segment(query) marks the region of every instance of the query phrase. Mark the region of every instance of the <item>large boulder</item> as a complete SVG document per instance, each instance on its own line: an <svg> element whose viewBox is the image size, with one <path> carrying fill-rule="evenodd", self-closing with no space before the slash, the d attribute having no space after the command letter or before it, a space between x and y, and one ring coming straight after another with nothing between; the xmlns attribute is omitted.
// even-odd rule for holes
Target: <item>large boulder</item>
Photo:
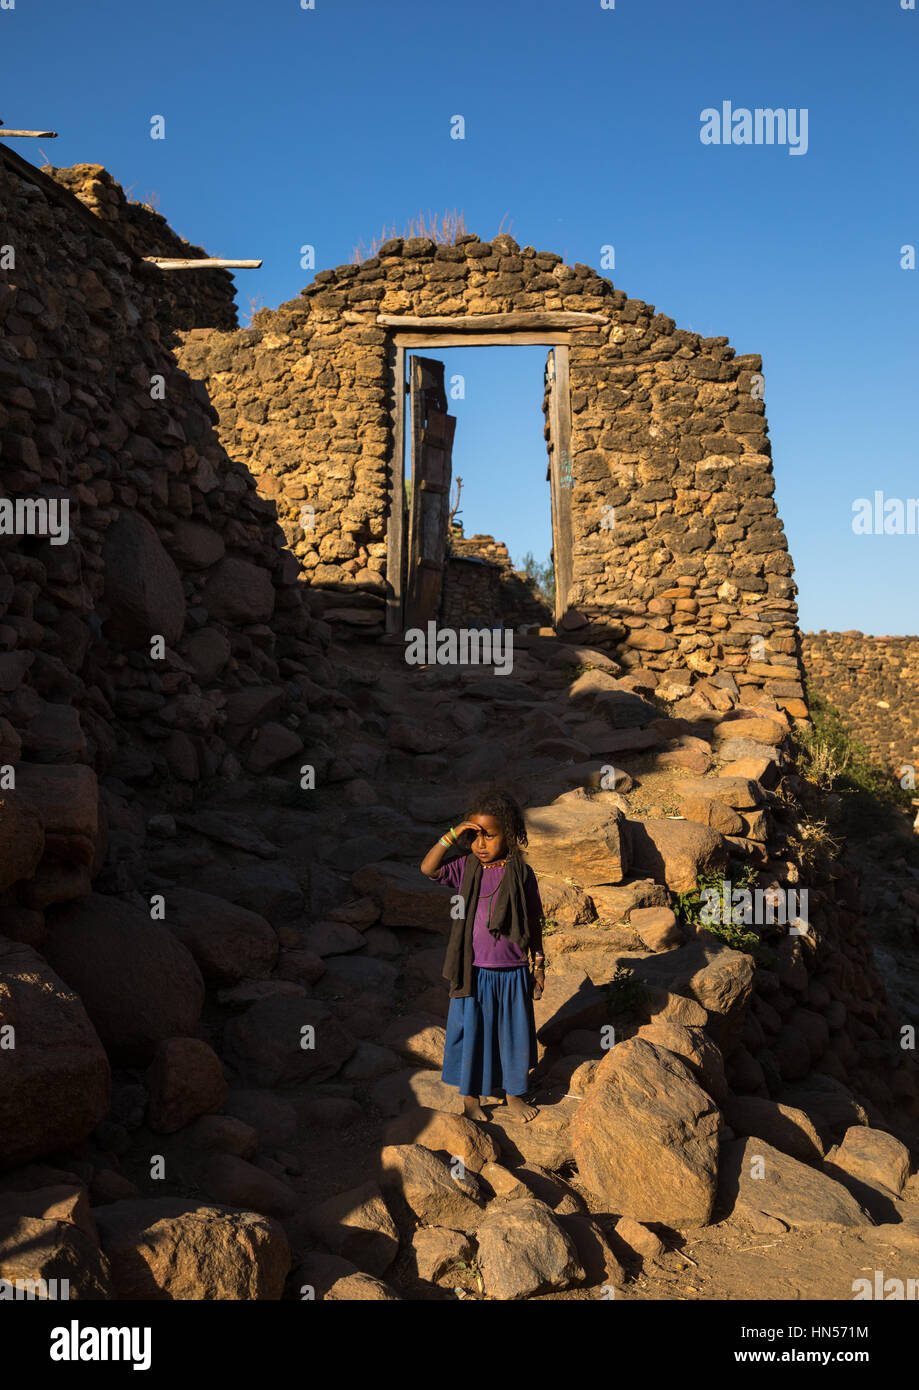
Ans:
<svg viewBox="0 0 919 1390"><path fill-rule="evenodd" d="M356 1045L354 1037L343 1028L327 1005L306 997L279 996L262 1000L228 1023L224 1035L224 1052L244 1079L260 1086L275 1086L289 1082L320 1081L334 1075L352 1054Z"/></svg>
<svg viewBox="0 0 919 1390"><path fill-rule="evenodd" d="M361 1270L350 1261L339 1256L317 1251L310 1251L305 1254L293 1277L300 1299L310 1298L323 1301L399 1301L399 1295L385 1282Z"/></svg>
<svg viewBox="0 0 919 1390"><path fill-rule="evenodd" d="M16 768L17 790L22 799L40 819L44 828L46 856L66 862L88 866L93 862L99 825L99 795L96 775L91 767L80 765L44 765L21 763Z"/></svg>
<svg viewBox="0 0 919 1390"><path fill-rule="evenodd" d="M371 897L382 909L382 925L414 927L447 935L452 924L450 916L451 896L448 889L429 880L414 866L384 861L366 865L353 874L351 881L357 892Z"/></svg>
<svg viewBox="0 0 919 1390"><path fill-rule="evenodd" d="M721 1052L702 1027L681 1025L671 1020L658 1020L641 1026L636 1035L674 1053L682 1058L690 1068L702 1088L719 1104L726 1099L728 1092Z"/></svg>
<svg viewBox="0 0 919 1390"><path fill-rule="evenodd" d="M129 647L145 647L153 635L161 635L171 647L182 635L185 616L185 599L180 573L160 541L152 524L140 512L124 511L105 533L103 557L105 583L104 604L108 611L106 628L110 635Z"/></svg>
<svg viewBox="0 0 919 1390"><path fill-rule="evenodd" d="M205 978L224 984L233 984L245 978L263 978L269 975L277 960L279 945L277 935L269 923L257 913L219 897L187 888L172 888L166 894L166 924L192 954Z"/></svg>
<svg viewBox="0 0 919 1390"><path fill-rule="evenodd" d="M19 881L32 877L41 860L45 845L45 835L43 821L35 808L17 791L5 790L0 793L0 893Z"/></svg>
<svg viewBox="0 0 919 1390"><path fill-rule="evenodd" d="M204 1040L196 1038L169 1038L158 1045L148 1079L150 1094L147 1118L150 1128L159 1133L171 1133L184 1127L203 1114L221 1109L227 1095L227 1086L218 1056Z"/></svg>
<svg viewBox="0 0 919 1390"><path fill-rule="evenodd" d="M103 1249L110 1265L117 1298L135 1300L226 1300L255 1301L280 1300L291 1261L285 1233L276 1220L253 1212L199 1204L169 1197L114 1202L94 1209Z"/></svg>
<svg viewBox="0 0 919 1390"><path fill-rule="evenodd" d="M856 1125L848 1128L841 1143L826 1155L826 1167L836 1169L860 1183L880 1187L898 1196L902 1192L910 1173L910 1154L905 1145L891 1134L865 1126Z"/></svg>
<svg viewBox="0 0 919 1390"><path fill-rule="evenodd" d="M709 1221L715 1200L718 1165L718 1135L722 1120L717 1106L699 1086L687 1064L675 1054L641 1038L632 1038L613 1046L600 1063L571 1123L573 1153L582 1180L611 1210L640 1222L656 1222L679 1228L703 1225Z"/></svg>
<svg viewBox="0 0 919 1390"><path fill-rule="evenodd" d="M757 1232L780 1233L790 1229L805 1229L827 1225L848 1226L870 1226L874 1223L860 1205L841 1184L756 1137L738 1138L722 1146L719 1199L728 1211L741 1218Z"/></svg>
<svg viewBox="0 0 919 1390"><path fill-rule="evenodd" d="M689 820L661 819L638 819L627 823L633 871L647 874L666 885L671 892L680 893L694 889L700 874L724 869L728 861L729 845L718 832Z"/></svg>
<svg viewBox="0 0 919 1390"><path fill-rule="evenodd" d="M459 1158L470 1172L480 1173L486 1163L498 1161L499 1153L494 1138L485 1130L468 1118L422 1107L407 1111L389 1122L384 1132L384 1144L389 1145L419 1145L438 1154L453 1159Z"/></svg>
<svg viewBox="0 0 919 1390"><path fill-rule="evenodd" d="M516 1300L567 1288L584 1281L586 1272L579 1258L576 1244L562 1222L545 1203L534 1197L521 1197L491 1207L477 1229L478 1255L487 1297L503 1301Z"/></svg>
<svg viewBox="0 0 919 1390"><path fill-rule="evenodd" d="M48 1219L26 1215L0 1215L0 1282L29 1281L27 1287L35 1291L33 1296L82 1301L108 1300L115 1296L109 1266L99 1247L98 1241L79 1225L70 1220Z"/></svg>
<svg viewBox="0 0 919 1390"><path fill-rule="evenodd" d="M306 1225L322 1241L332 1253L350 1260L373 1275L381 1276L394 1261L399 1251L399 1233L376 1182L369 1179L357 1187L335 1196L309 1210L306 1215Z"/></svg>
<svg viewBox="0 0 919 1390"><path fill-rule="evenodd" d="M382 1171L381 1186L391 1210L396 1212L402 1203L421 1224L441 1226L466 1232L474 1231L481 1222L486 1190L473 1173L464 1169L457 1170L432 1151L417 1144L386 1145L381 1152Z"/></svg>
<svg viewBox="0 0 919 1390"><path fill-rule="evenodd" d="M52 909L46 918L50 933L44 951L52 967L78 993L106 1048L125 1063L149 1061L161 1039L194 1035L204 1002L204 983L194 959L174 934L130 905L114 898L93 894L81 901Z"/></svg>
<svg viewBox="0 0 919 1390"><path fill-rule="evenodd" d="M696 1001L708 1013L706 1028L726 1057L739 1040L753 981L754 965L752 957L724 945L716 938L704 933L701 938L678 949L643 960L630 962L638 976L649 984Z"/></svg>
<svg viewBox="0 0 919 1390"><path fill-rule="evenodd" d="M80 999L30 946L0 937L0 1167L13 1166L58 1149L66 1149L83 1141L106 1115L110 1099L111 1073L106 1053Z"/></svg>
<svg viewBox="0 0 919 1390"><path fill-rule="evenodd" d="M726 1121L739 1137L752 1136L763 1140L799 1161L812 1164L819 1163L824 1153L823 1143L815 1126L803 1110L758 1096L732 1096L722 1105Z"/></svg>
<svg viewBox="0 0 919 1390"><path fill-rule="evenodd" d="M527 858L535 872L562 875L585 887L595 884L620 884L629 866L623 816L619 809L595 803L581 792L565 793L550 805L530 809L525 814L528 841Z"/></svg>
<svg viewBox="0 0 919 1390"><path fill-rule="evenodd" d="M267 622L273 612L275 597L274 585L269 571L248 561L232 556L225 556L209 573L202 594L202 602L212 617L230 624L257 624Z"/></svg>

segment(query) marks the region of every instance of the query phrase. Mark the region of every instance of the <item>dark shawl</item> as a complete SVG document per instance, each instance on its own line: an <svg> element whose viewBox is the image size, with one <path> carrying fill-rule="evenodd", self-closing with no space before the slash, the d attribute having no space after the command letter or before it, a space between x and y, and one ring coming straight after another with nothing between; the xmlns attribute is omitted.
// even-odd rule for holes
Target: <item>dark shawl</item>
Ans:
<svg viewBox="0 0 919 1390"><path fill-rule="evenodd" d="M450 985L450 999L472 996L473 929L482 873L482 865L473 853L467 853L459 892L464 904L463 915L453 921L446 950L442 974ZM515 852L509 857L493 905L489 929L495 938L505 934L526 956L529 940L525 886L528 868L520 852Z"/></svg>

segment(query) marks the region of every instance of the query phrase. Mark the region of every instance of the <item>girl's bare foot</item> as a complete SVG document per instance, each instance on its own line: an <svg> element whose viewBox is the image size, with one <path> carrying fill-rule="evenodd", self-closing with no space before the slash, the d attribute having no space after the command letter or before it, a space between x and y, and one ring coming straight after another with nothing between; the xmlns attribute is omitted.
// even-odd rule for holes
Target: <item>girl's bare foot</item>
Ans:
<svg viewBox="0 0 919 1390"><path fill-rule="evenodd" d="M509 1112L509 1117L518 1120L525 1122L529 1121L539 1113L537 1108L529 1105L520 1096L506 1095L506 1102Z"/></svg>
<svg viewBox="0 0 919 1390"><path fill-rule="evenodd" d="M487 1116L483 1110L480 1103L480 1097L470 1096L463 1096L464 1115L468 1118L479 1121L487 1121Z"/></svg>

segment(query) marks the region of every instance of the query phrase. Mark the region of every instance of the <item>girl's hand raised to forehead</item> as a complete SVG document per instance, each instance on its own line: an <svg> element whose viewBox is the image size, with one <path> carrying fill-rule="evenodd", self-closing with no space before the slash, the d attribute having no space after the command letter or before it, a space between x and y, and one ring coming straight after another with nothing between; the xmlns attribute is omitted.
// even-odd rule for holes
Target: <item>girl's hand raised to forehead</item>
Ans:
<svg viewBox="0 0 919 1390"><path fill-rule="evenodd" d="M458 836L466 832L470 832L475 835L479 834L481 827L475 822L467 820L453 827L455 833Z"/></svg>

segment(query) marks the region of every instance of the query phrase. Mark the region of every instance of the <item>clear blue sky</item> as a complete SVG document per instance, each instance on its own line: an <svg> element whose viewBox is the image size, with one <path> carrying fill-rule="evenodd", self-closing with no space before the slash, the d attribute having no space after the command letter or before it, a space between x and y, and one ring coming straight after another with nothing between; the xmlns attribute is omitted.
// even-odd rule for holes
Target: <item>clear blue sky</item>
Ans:
<svg viewBox="0 0 919 1390"><path fill-rule="evenodd" d="M919 243L916 100L919 15L896 0L618 0L611 11L592 0L467 0L459 5L406 0L317 0L312 12L295 0L159 0L152 6L118 0L16 0L15 10L0 10L5 89L0 114L7 125L58 129L59 140L15 143L38 164L40 144L53 164L100 162L138 199L157 192L160 208L177 231L215 254L264 258L263 270L237 273L240 308L251 293L270 307L295 296L311 276L298 265L301 244L315 244L319 269L352 259L355 246L424 212L462 209L467 228L486 240L503 225L518 241L599 267L602 245L615 246L614 284L704 335L727 334L738 353L761 352L779 504L795 563L803 628L917 633L919 535L854 535L852 502L879 489L889 498L919 497L916 414L919 397L918 272L899 268L900 246ZM449 361L468 378L459 413L456 469L465 477L465 527L503 537L514 554L548 554L548 503L541 413L543 349L467 349ZM736 106L808 109L808 153L794 156L786 146L703 146L699 113L726 100ZM450 140L450 118L465 117L466 140ZM166 118L166 140L149 138L153 115Z"/></svg>

